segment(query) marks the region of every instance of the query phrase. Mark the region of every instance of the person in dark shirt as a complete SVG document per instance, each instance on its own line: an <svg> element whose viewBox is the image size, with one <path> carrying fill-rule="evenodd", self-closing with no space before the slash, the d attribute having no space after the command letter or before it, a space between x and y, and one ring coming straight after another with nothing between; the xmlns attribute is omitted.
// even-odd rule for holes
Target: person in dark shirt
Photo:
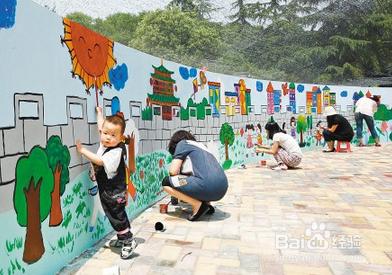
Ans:
<svg viewBox="0 0 392 275"><path fill-rule="evenodd" d="M182 201L189 203L192 207L193 212L187 219L191 221L195 221L205 214L213 214L215 210L210 204L211 201L217 201L223 198L228 188L228 181L223 169L215 157L207 149L202 143L197 142L192 134L188 131L180 130L173 134L169 143L168 149L173 158L169 171L170 176L165 177L162 182L163 188L166 192Z"/></svg>
<svg viewBox="0 0 392 275"><path fill-rule="evenodd" d="M334 144L334 140L341 141L351 142L354 136L354 132L352 127L346 118L339 114L337 114L336 110L331 106L326 106L324 113L327 119L327 123L328 127L323 127L323 137L327 144L327 148L322 151L327 152L335 152Z"/></svg>

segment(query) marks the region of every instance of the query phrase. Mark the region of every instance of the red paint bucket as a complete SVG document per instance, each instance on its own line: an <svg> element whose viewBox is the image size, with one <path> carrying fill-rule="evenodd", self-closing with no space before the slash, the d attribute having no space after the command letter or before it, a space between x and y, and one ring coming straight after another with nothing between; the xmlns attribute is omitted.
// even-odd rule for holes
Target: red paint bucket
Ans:
<svg viewBox="0 0 392 275"><path fill-rule="evenodd" d="M168 212L168 204L159 204L159 207L160 213L165 214Z"/></svg>
<svg viewBox="0 0 392 275"><path fill-rule="evenodd" d="M260 166L266 166L267 162L266 160L260 160Z"/></svg>

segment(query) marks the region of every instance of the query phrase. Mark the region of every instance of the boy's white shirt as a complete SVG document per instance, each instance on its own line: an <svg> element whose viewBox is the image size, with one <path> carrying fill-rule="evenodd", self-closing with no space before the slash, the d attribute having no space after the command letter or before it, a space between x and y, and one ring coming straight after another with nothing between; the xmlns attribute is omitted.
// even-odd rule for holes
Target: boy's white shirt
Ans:
<svg viewBox="0 0 392 275"><path fill-rule="evenodd" d="M119 166L122 155L122 148L115 148L104 154L103 154L107 148L101 144L97 152L97 155L101 157L102 160L104 165L103 165L108 178L109 179L113 178L117 173L118 166Z"/></svg>

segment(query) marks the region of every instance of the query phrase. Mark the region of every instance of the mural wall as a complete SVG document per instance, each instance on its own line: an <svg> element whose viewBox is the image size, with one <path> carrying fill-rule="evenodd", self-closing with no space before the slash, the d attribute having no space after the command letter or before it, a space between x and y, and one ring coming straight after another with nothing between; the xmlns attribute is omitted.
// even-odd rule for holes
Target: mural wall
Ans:
<svg viewBox="0 0 392 275"><path fill-rule="evenodd" d="M70 20L61 18L28 0L2 0L0 6L0 94L0 219L2 226L0 237L0 274L43 274L54 273L109 232L109 223L102 213L96 184L89 178L90 164L76 153L76 140L80 140L89 149L96 150L98 146L95 106L102 106L107 116L122 111L127 121L126 133L131 141L127 148L128 184L128 213L132 218L162 197L160 182L167 173L166 167L172 161L166 149L170 136L179 129L189 130L210 149L226 169L257 160L263 157L254 153L254 145L267 143L263 125L272 118L283 126L303 147L312 148L324 144L317 123L325 120L322 114L324 107L331 105L353 122L353 103L362 96L381 95L383 104L376 114L377 129L383 143L392 140L392 88L346 87L315 84L280 82L236 77L209 72L207 68L192 68L145 54L112 41ZM373 143L366 130L365 141Z"/></svg>

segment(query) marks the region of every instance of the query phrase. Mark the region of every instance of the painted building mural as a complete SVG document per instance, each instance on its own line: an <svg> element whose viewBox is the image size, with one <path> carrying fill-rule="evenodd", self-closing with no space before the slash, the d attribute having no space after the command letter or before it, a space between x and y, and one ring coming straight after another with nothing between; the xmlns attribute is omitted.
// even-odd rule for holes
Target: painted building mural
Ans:
<svg viewBox="0 0 392 275"><path fill-rule="evenodd" d="M3 228L0 237L0 274L53 274L109 232L110 226L101 209L97 187L89 173L91 164L76 153L76 140L91 150L98 149L98 136L95 110L96 106L102 106L106 116L121 111L127 120L126 133L130 140L127 149L128 214L132 219L162 197L160 182L166 174L171 158L166 150L171 134L180 129L189 130L208 147L225 169L264 158L254 152L254 144L267 144L263 125L272 119L281 125L286 124L290 133L305 149L323 145L323 141L317 131L317 121L325 122L322 112L326 106L333 106L353 123L353 105L361 96L381 95L382 104L375 115L376 127L382 142L392 141L392 88L369 88L281 82L267 80L243 78L209 72L207 68L192 68L145 54L112 41L70 20L61 18L28 0L5 0L0 3L0 81L1 85L0 120L0 219ZM365 142L373 142L366 129Z"/></svg>

